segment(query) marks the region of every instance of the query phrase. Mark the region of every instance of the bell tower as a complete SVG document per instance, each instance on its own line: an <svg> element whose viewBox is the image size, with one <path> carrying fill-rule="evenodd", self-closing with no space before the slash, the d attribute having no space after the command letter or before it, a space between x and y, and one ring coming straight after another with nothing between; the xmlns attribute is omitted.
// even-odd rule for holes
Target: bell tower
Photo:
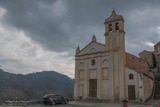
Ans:
<svg viewBox="0 0 160 107"><path fill-rule="evenodd" d="M104 26L105 24L105 35L104 33L105 39L105 48L106 50L109 54L109 72L110 90L110 95L109 95L111 100L124 100L122 99L126 98L126 91L125 66L125 39L124 24L124 20L122 16L116 14L115 10L113 10L111 15L109 18L105 19Z"/></svg>
<svg viewBox="0 0 160 107"><path fill-rule="evenodd" d="M106 51L114 50L118 48L124 48L124 33L125 35L124 28L124 20L122 16L121 15L117 15L115 11L116 10L113 10L111 16L105 20L104 24L105 26L105 33L104 35L105 37ZM110 43L111 41L113 42L111 43ZM114 44L111 44L113 43L114 41Z"/></svg>

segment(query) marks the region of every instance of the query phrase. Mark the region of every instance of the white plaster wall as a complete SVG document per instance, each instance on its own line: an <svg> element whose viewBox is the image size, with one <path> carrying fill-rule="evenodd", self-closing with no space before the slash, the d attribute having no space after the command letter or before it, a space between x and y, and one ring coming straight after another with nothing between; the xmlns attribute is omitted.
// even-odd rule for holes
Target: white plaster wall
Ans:
<svg viewBox="0 0 160 107"><path fill-rule="evenodd" d="M104 68L105 67L109 67L109 56L104 56L106 57L102 57L102 67Z"/></svg>
<svg viewBox="0 0 160 107"><path fill-rule="evenodd" d="M82 97L83 99L84 93L84 87L85 86L81 85L79 87L79 97Z"/></svg>
<svg viewBox="0 0 160 107"><path fill-rule="evenodd" d="M82 81L81 79L79 82L79 85L83 85L84 83L83 79Z"/></svg>
<svg viewBox="0 0 160 107"><path fill-rule="evenodd" d="M89 84L88 79L89 75L88 77L89 73L88 68L88 59L84 59L84 61L86 65L85 66L84 79L84 98L87 98L89 95L88 91L89 93L89 88L88 90L89 86L88 87Z"/></svg>
<svg viewBox="0 0 160 107"><path fill-rule="evenodd" d="M79 71L80 73L80 80L84 80L84 71Z"/></svg>
<svg viewBox="0 0 160 107"><path fill-rule="evenodd" d="M119 52L114 52L114 70L115 74L114 72L115 79L115 83L113 84L115 84L114 89L115 87L115 99L118 100L119 98L119 93L120 95L119 91L119 87L120 89L119 84L119 63L121 66L121 64L118 58L119 58L118 53Z"/></svg>
<svg viewBox="0 0 160 107"><path fill-rule="evenodd" d="M102 72L101 69L102 71L101 66L102 66L101 63L102 65L101 58L102 57L98 57L97 60L99 63L97 63L97 98L100 99L102 98L101 93L101 87L102 89L101 85L102 83L101 82L101 78L102 80L101 75Z"/></svg>
<svg viewBox="0 0 160 107"><path fill-rule="evenodd" d="M88 79L97 79L97 74L96 70L90 70L90 78Z"/></svg>
<svg viewBox="0 0 160 107"><path fill-rule="evenodd" d="M126 69L126 87L127 91L126 89L127 93L127 97L128 95L128 85L135 85L135 88L136 98L138 98L138 92L137 88L138 86L137 82L138 80L137 79L138 73L135 71L131 69L127 68ZM129 74L133 74L134 78L135 79L130 80L129 78Z"/></svg>
<svg viewBox="0 0 160 107"><path fill-rule="evenodd" d="M108 77L109 76L109 72L108 68L104 68L103 71L103 77Z"/></svg>
<svg viewBox="0 0 160 107"><path fill-rule="evenodd" d="M114 53L111 51L108 53L110 54L109 57L109 68L110 66L109 71L109 98L111 101L114 100L114 92L113 89L114 91L113 80L113 67L112 60L111 60L113 56L112 54Z"/></svg>
<svg viewBox="0 0 160 107"><path fill-rule="evenodd" d="M78 99L78 93L79 95L78 89L79 85L78 74L79 65L78 67L78 60L76 60L75 63L75 74L74 87L74 98L77 99Z"/></svg>
<svg viewBox="0 0 160 107"><path fill-rule="evenodd" d="M109 100L109 81L107 80L103 80L103 99L108 100Z"/></svg>
<svg viewBox="0 0 160 107"><path fill-rule="evenodd" d="M109 50L112 50L112 46L113 48L112 43L112 33L110 33L109 42Z"/></svg>
<svg viewBox="0 0 160 107"><path fill-rule="evenodd" d="M144 93L143 89L144 91L143 80L143 75L144 74L140 73L138 75L138 80L139 84L138 88L139 90L139 94L138 98L144 98Z"/></svg>

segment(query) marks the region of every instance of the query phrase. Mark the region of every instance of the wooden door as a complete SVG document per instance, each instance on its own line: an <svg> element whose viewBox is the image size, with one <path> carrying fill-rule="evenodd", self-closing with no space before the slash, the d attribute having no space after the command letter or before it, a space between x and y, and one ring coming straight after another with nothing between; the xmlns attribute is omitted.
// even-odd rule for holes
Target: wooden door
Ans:
<svg viewBox="0 0 160 107"><path fill-rule="evenodd" d="M89 82L89 97L95 97L96 99L97 95L97 79L90 79Z"/></svg>
<svg viewBox="0 0 160 107"><path fill-rule="evenodd" d="M128 99L131 100L135 100L136 98L136 96L135 93L136 95L135 90L135 85L128 85Z"/></svg>

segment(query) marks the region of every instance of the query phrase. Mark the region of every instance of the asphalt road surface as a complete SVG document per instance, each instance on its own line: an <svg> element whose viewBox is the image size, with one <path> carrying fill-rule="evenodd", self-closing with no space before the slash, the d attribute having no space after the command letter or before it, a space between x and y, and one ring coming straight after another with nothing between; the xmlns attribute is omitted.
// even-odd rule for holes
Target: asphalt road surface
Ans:
<svg viewBox="0 0 160 107"><path fill-rule="evenodd" d="M50 105L38 104L33 104L35 105L20 106L9 106L5 105L5 106L0 105L0 107L124 107L121 105L111 105L101 106L95 105L97 106L88 106L80 105L66 104ZM156 106L150 105L130 105L127 107L154 107Z"/></svg>
<svg viewBox="0 0 160 107"><path fill-rule="evenodd" d="M6 106L0 105L0 107L90 107L92 106L87 106L77 105L67 104L63 104L51 105L37 104L33 105L29 105L25 106L10 106L4 105Z"/></svg>
<svg viewBox="0 0 160 107"><path fill-rule="evenodd" d="M54 105L46 105L40 104L42 105L30 106L33 107L90 107L92 106L87 106L77 105L65 104L59 104L52 106Z"/></svg>
<svg viewBox="0 0 160 107"><path fill-rule="evenodd" d="M69 104L63 104L51 105L37 104L30 105L24 106L20 105L22 106L5 105L0 105L0 107L123 107L122 103L108 103L110 102L106 103L92 103L80 102L73 101L69 102ZM135 104L129 103L128 107L155 107L155 105L160 101L153 101L155 100L151 101L153 100L150 101L146 104Z"/></svg>

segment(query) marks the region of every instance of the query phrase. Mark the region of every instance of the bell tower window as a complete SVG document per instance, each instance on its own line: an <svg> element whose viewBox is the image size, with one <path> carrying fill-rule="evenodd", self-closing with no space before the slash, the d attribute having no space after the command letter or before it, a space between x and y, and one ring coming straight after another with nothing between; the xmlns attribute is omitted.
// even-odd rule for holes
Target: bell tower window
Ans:
<svg viewBox="0 0 160 107"><path fill-rule="evenodd" d="M119 31L119 23L117 21L115 28L116 26L116 31Z"/></svg>
<svg viewBox="0 0 160 107"><path fill-rule="evenodd" d="M112 32L112 24L109 24L109 32Z"/></svg>

